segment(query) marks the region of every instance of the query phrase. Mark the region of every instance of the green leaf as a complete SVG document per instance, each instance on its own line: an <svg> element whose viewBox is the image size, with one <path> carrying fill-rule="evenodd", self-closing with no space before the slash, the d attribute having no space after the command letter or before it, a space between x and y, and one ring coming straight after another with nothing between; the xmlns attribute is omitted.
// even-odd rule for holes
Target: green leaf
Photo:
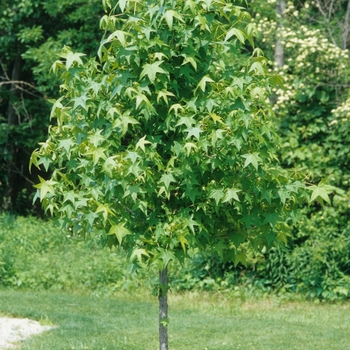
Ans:
<svg viewBox="0 0 350 350"><path fill-rule="evenodd" d="M147 144L151 144L151 142L146 140L146 136L142 137L137 143L135 149L136 151L139 147L140 148L145 152L145 145Z"/></svg>
<svg viewBox="0 0 350 350"><path fill-rule="evenodd" d="M98 203L97 209L95 211L96 214L101 212L105 222L106 222L108 218L108 215L114 215L113 211L110 208L108 204L106 204Z"/></svg>
<svg viewBox="0 0 350 350"><path fill-rule="evenodd" d="M163 99L168 106L168 96L174 97L176 96L172 93L171 92L162 90L163 91L159 91L158 94L157 98L157 102L159 102L162 97Z"/></svg>
<svg viewBox="0 0 350 350"><path fill-rule="evenodd" d="M333 188L335 187L326 185L320 184L318 185L320 186L310 186L310 189L314 190L312 192L310 201L311 203L316 200L323 200L330 205L331 203L330 199L328 194L332 192L335 189Z"/></svg>
<svg viewBox="0 0 350 350"><path fill-rule="evenodd" d="M86 103L90 98L85 94L80 96L79 96L73 99L74 103L73 110L74 110L79 107L81 107L87 111L88 111L88 109Z"/></svg>
<svg viewBox="0 0 350 350"><path fill-rule="evenodd" d="M248 166L250 164L252 164L257 171L259 162L262 162L262 160L260 157L258 152L254 152L251 154L246 154L241 156L244 158L246 158L244 166L244 168Z"/></svg>
<svg viewBox="0 0 350 350"><path fill-rule="evenodd" d="M282 76L275 74L273 74L273 75L269 77L269 81L270 81L272 85L277 86L281 88L284 88L284 80Z"/></svg>
<svg viewBox="0 0 350 350"><path fill-rule="evenodd" d="M151 257L150 256L145 249L141 248L137 249L134 249L130 257L130 261L133 262L136 258L140 264L143 265L142 256L149 257Z"/></svg>
<svg viewBox="0 0 350 350"><path fill-rule="evenodd" d="M118 0L118 4L120 8L121 12L124 12L124 10L126 6L129 1L130 0Z"/></svg>
<svg viewBox="0 0 350 350"><path fill-rule="evenodd" d="M165 183L164 184L167 190L168 188L169 190L170 183L175 182L176 182L176 180L172 174L170 173L166 173L168 174L163 174L160 179L159 182Z"/></svg>
<svg viewBox="0 0 350 350"><path fill-rule="evenodd" d="M158 73L162 74L166 74L166 71L160 67L159 66L164 62L162 61L157 61L149 65L148 63L143 66L143 69L140 75L140 79L147 75L149 79L152 83L155 81L156 75Z"/></svg>
<svg viewBox="0 0 350 350"><path fill-rule="evenodd" d="M184 145L184 148L186 148L187 154L187 156L189 156L191 152L192 149L197 149L197 147L194 143L188 142Z"/></svg>
<svg viewBox="0 0 350 350"><path fill-rule="evenodd" d="M111 235L115 235L117 238L120 245L122 244L123 237L124 237L131 234L131 232L126 228L125 227L126 223L124 222L125 223L120 223L116 225L111 226L111 227L108 234Z"/></svg>
<svg viewBox="0 0 350 350"><path fill-rule="evenodd" d="M196 91L199 87L204 93L206 89L206 84L208 83L212 83L215 81L208 76L206 74L200 81L195 90Z"/></svg>
<svg viewBox="0 0 350 350"><path fill-rule="evenodd" d="M184 55L184 60L182 64L183 65L188 64L186 63L190 63L193 67L195 70L196 72L197 70L197 63L193 56L188 56L184 54L183 57Z"/></svg>
<svg viewBox="0 0 350 350"><path fill-rule="evenodd" d="M234 188L228 188L226 191L223 201L223 203L228 202L232 203L232 201L233 199L239 202L240 200L237 193L241 192L241 190Z"/></svg>
<svg viewBox="0 0 350 350"><path fill-rule="evenodd" d="M69 191L69 192L64 193L64 198L63 203L67 201L70 201L74 206L75 202L75 198L76 196L74 192L73 191Z"/></svg>
<svg viewBox="0 0 350 350"><path fill-rule="evenodd" d="M169 28L170 29L172 29L173 23L173 19L174 17L180 21L180 22L184 22L181 16L177 11L171 10L167 10L164 15L164 17L166 21Z"/></svg>
<svg viewBox="0 0 350 350"><path fill-rule="evenodd" d="M187 188L185 192L184 191L184 196L188 196L192 202L193 203L195 203L196 196L197 197L201 195L201 192L198 191L198 190L193 187L187 186Z"/></svg>
<svg viewBox="0 0 350 350"><path fill-rule="evenodd" d="M214 189L216 190L212 190L209 195L209 198L214 198L216 203L217 206L221 200L222 200L225 195L223 190L219 189Z"/></svg>
<svg viewBox="0 0 350 350"><path fill-rule="evenodd" d="M89 142L90 142L96 147L98 147L100 143L101 143L106 140L105 139L101 134L102 130L98 130L97 132L92 135L91 134L88 138Z"/></svg>
<svg viewBox="0 0 350 350"><path fill-rule="evenodd" d="M201 131L202 132L204 131L198 126L194 126L196 127L191 127L184 130L188 132L188 133L186 137L186 139L191 138L189 137L194 136L198 141L199 139Z"/></svg>
<svg viewBox="0 0 350 350"><path fill-rule="evenodd" d="M172 29L173 24L173 20L174 14L175 11L171 10L167 10L169 11L166 11L164 16L166 21L169 28L170 29Z"/></svg>
<svg viewBox="0 0 350 350"><path fill-rule="evenodd" d="M66 56L66 69L68 70L73 64L75 62L79 65L83 65L83 62L80 57L85 56L85 54L81 53L74 53L70 51L69 51Z"/></svg>
<svg viewBox="0 0 350 350"><path fill-rule="evenodd" d="M126 36L130 36L131 34L127 32L119 30L117 30L108 36L108 38L103 42L106 43L111 42L116 37L124 48L126 46L126 42L125 38Z"/></svg>
<svg viewBox="0 0 350 350"><path fill-rule="evenodd" d="M58 182L51 180L45 180L40 176L38 176L40 183L36 185L34 185L34 187L40 190L40 200L43 201L43 200L47 195L48 193L55 194L54 185L56 185Z"/></svg>
<svg viewBox="0 0 350 350"><path fill-rule="evenodd" d="M217 121L219 123L225 125L225 124L220 116L214 113L209 113L210 116L213 120L216 125Z"/></svg>
<svg viewBox="0 0 350 350"><path fill-rule="evenodd" d="M184 220L183 221L185 226L190 228L190 230L194 235L196 231L195 230L195 226L197 226L198 228L199 225L197 221L193 220L193 215L189 216L191 217L184 218Z"/></svg>
<svg viewBox="0 0 350 350"><path fill-rule="evenodd" d="M101 159L105 160L107 158L105 154L106 150L105 148L97 148L93 150L86 153L86 154L91 155L92 155L93 161L93 165L95 166L98 162Z"/></svg>
<svg viewBox="0 0 350 350"><path fill-rule="evenodd" d="M163 264L161 265L164 267L168 265L171 260L176 260L176 258L173 252L170 251L165 249L161 249L161 250L155 257L155 259L161 260Z"/></svg>
<svg viewBox="0 0 350 350"><path fill-rule="evenodd" d="M239 29L237 28L231 28L227 33L225 37L225 41L228 41L233 35L237 37L239 41L243 44L245 43L244 33Z"/></svg>
<svg viewBox="0 0 350 350"><path fill-rule="evenodd" d="M246 254L242 253L244 252L240 252L236 254L235 253L234 265L236 266L240 263L241 263L245 266L247 266L247 258Z"/></svg>
<svg viewBox="0 0 350 350"><path fill-rule="evenodd" d="M47 157L41 157L37 163L38 166L42 164L44 167L46 172L47 170L48 172L50 164L54 163L53 162L52 159L51 159Z"/></svg>
<svg viewBox="0 0 350 350"><path fill-rule="evenodd" d="M131 159L132 163L134 164L138 158L142 158L141 157L137 152L127 151L127 157L126 155L125 159Z"/></svg>
<svg viewBox="0 0 350 350"><path fill-rule="evenodd" d="M275 226L280 220L281 222L281 217L278 212L275 212L271 213L266 213L262 215L265 217L265 221L264 219L263 224L269 223L273 226Z"/></svg>
<svg viewBox="0 0 350 350"><path fill-rule="evenodd" d="M260 62L257 61L253 63L252 64L249 70L249 73L253 71L257 74L259 74L263 76L265 76L265 71L263 67Z"/></svg>
<svg viewBox="0 0 350 350"><path fill-rule="evenodd" d="M176 103L178 104L173 104L169 109L169 114L173 109L176 116L177 114L178 116L179 110L182 112L186 111L185 110L181 104Z"/></svg>

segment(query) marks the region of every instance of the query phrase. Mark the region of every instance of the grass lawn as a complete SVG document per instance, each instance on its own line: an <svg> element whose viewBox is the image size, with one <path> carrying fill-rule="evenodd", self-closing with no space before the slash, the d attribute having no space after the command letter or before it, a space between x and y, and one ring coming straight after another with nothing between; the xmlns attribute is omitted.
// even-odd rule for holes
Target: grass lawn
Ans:
<svg viewBox="0 0 350 350"><path fill-rule="evenodd" d="M238 298L217 293L207 293L199 292L170 295L170 305L169 348L173 350L210 350L214 349L279 350L295 349L316 350L350 349L350 304L317 304L305 301L291 302L282 302L274 298L244 301ZM38 320L45 324L54 324L58 327L50 331L34 337L22 343L21 350L52 350L87 349L96 350L101 349L156 350L158 342L158 307L156 298L151 296L147 292L130 295L124 293L112 298L101 298L53 292L26 292L0 289L0 314L9 316L26 317Z"/></svg>

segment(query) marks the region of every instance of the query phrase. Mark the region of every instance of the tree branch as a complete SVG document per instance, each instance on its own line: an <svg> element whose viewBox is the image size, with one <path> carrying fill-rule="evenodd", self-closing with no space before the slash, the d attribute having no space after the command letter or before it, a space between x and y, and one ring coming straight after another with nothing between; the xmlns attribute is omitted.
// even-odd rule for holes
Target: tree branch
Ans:
<svg viewBox="0 0 350 350"><path fill-rule="evenodd" d="M33 93L27 89L25 89L19 85L22 85L20 84L28 86L37 92L40 93L40 97L41 97L45 94L43 94L33 85L25 81L15 80L10 80L6 81L0 82L0 87L4 85L13 85L18 89L27 93L35 97L38 97L38 95Z"/></svg>

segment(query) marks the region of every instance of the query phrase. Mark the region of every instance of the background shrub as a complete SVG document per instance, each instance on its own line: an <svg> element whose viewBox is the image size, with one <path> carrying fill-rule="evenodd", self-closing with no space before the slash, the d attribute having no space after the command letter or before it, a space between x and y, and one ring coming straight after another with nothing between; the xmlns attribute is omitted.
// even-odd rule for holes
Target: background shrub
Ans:
<svg viewBox="0 0 350 350"><path fill-rule="evenodd" d="M170 283L173 291L198 290L214 291L235 290L241 293L251 292L259 294L264 293L276 293L283 294L298 293L310 298L317 298L327 300L338 300L350 298L350 224L344 226L342 218L337 218L337 208L328 208L300 223L298 230L291 235L287 245L276 246L269 251L258 254L248 253L247 266L224 263L216 256L205 253L191 252L191 259L187 259L183 265L172 263L170 271ZM53 226L52 222L29 217L25 218L8 215L0 215L0 285L4 287L33 289L37 290L46 289L109 295L115 291L124 290L130 291L139 288L155 288L157 279L156 267L133 274L132 267L122 249L103 247L98 237L84 241L82 238L74 237ZM341 229L329 231L329 219L333 223L338 219Z"/></svg>
<svg viewBox="0 0 350 350"><path fill-rule="evenodd" d="M10 215L1 215L0 220L0 285L17 288L44 289L58 289L72 291L99 291L109 293L116 289L131 289L139 286L142 277L129 274L131 266L127 262L125 255L122 251L115 248L103 248L99 242L98 238L85 241L81 238L73 237L55 227L52 223L33 218L14 217Z"/></svg>

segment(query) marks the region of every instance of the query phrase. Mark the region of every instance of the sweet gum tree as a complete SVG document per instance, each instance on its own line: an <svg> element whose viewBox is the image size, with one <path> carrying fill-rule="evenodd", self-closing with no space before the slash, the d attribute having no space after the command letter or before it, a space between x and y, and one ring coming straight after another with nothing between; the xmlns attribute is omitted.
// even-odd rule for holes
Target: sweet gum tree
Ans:
<svg viewBox="0 0 350 350"><path fill-rule="evenodd" d="M252 41L257 31L247 12L234 1L198 0L174 1L122 0L114 8L105 0L105 7L111 11L101 19L101 26L105 31L96 59L84 60L83 55L64 48L61 61L54 62L53 71L62 76L61 97L53 102L51 117L54 122L49 130L49 139L32 155L31 164L53 170L50 180L39 179L38 195L47 211L58 216L61 224L79 234L88 235L102 228L106 242L119 244L125 249L136 266L142 267L157 264L160 272L159 296L160 308L160 350L167 349L167 268L170 261L185 258L188 248L209 249L223 259L237 263L245 261L245 249L269 247L276 239L283 240L288 231L286 221L299 198L303 183L292 180L291 174L281 169L275 155L279 142L274 127L273 114L267 101L271 86L280 83L279 77L266 72L267 61Z"/></svg>

